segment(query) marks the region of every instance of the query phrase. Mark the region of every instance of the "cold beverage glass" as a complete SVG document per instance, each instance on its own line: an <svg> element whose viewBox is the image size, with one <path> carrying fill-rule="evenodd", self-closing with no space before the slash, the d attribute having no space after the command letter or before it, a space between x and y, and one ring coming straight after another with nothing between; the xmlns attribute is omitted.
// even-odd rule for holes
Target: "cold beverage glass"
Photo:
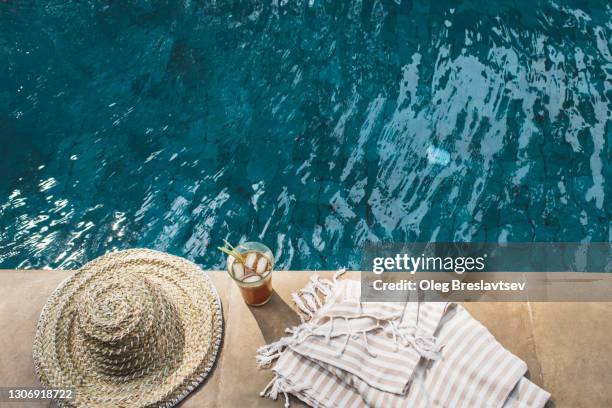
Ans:
<svg viewBox="0 0 612 408"><path fill-rule="evenodd" d="M236 251L240 254L242 259L237 259L230 255L227 260L227 269L229 274L237 284L246 303L253 306L260 306L268 302L272 294L272 272L274 264L274 257L270 249L266 246L258 242L245 242L235 247Z"/></svg>

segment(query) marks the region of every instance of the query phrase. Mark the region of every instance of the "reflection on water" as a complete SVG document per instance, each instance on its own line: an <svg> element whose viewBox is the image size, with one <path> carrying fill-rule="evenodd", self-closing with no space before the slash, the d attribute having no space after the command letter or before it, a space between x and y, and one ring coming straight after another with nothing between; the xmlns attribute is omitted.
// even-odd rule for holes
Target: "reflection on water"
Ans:
<svg viewBox="0 0 612 408"><path fill-rule="evenodd" d="M269 1L263 2L195 1L51 1L43 7L32 2L0 2L0 117L0 140L4 152L0 165L0 267L74 267L111 249L146 246L185 256L209 268L222 266L222 255L214 249L223 240L259 239L275 249L280 268L330 268L359 265L359 245L367 241L611 241L610 162L612 75L612 9L608 2L535 1L503 2L494 8L487 1Z"/></svg>

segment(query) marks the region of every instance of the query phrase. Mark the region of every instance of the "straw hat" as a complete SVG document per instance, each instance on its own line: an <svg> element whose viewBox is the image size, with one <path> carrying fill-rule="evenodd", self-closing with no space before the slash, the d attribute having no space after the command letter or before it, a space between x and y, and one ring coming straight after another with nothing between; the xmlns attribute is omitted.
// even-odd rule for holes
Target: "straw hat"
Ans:
<svg viewBox="0 0 612 408"><path fill-rule="evenodd" d="M181 258L150 250L138 249L107 254L89 263L63 282L50 297L41 314L34 342L34 360L37 373L43 386L54 389L73 388L75 399L57 401L61 407L135 407L170 407L175 405L204 380L214 364L222 338L223 324L221 304L216 291L206 275L194 264Z"/></svg>

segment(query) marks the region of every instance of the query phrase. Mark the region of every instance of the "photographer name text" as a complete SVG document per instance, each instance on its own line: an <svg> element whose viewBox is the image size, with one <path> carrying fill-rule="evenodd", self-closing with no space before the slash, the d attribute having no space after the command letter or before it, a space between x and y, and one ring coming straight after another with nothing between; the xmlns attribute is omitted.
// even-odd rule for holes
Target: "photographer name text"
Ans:
<svg viewBox="0 0 612 408"><path fill-rule="evenodd" d="M463 282L457 279L449 281L421 280L417 281L411 280L402 280L395 282L386 282L381 279L373 280L373 289L379 291L414 291L418 290L427 291L436 291L446 293L453 291L524 291L526 287L526 283L498 281L492 282L481 280L477 282Z"/></svg>

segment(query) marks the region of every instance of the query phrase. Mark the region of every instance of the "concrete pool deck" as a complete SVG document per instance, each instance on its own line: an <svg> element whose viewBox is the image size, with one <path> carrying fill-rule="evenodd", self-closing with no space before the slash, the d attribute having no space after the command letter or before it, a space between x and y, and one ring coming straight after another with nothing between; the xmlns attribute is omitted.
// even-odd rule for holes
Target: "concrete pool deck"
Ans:
<svg viewBox="0 0 612 408"><path fill-rule="evenodd" d="M548 405L558 407L612 407L612 356L610 352L612 339L612 303L596 302L565 303L525 302L501 303L464 303L474 317L482 322L503 345L528 363L530 379L552 393L552 402ZM300 272L276 272L273 278L275 293L267 305L257 308L245 306L236 286L224 272L208 272L222 297L225 321L225 339L216 368L206 382L179 406L187 408L204 407L282 407L282 401L273 401L259 397L259 393L272 378L271 371L256 369L254 357L256 348L283 336L284 328L299 323L290 296L291 291L303 286L311 274ZM0 387L20 387L37 386L32 359L32 341L38 316L48 297L59 283L69 275L70 271L28 271L0 270ZM53 406L48 402L9 403L0 401L0 408L31 408ZM358 278L358 273L352 272L347 277ZM330 276L331 272L317 272L323 276Z"/></svg>

